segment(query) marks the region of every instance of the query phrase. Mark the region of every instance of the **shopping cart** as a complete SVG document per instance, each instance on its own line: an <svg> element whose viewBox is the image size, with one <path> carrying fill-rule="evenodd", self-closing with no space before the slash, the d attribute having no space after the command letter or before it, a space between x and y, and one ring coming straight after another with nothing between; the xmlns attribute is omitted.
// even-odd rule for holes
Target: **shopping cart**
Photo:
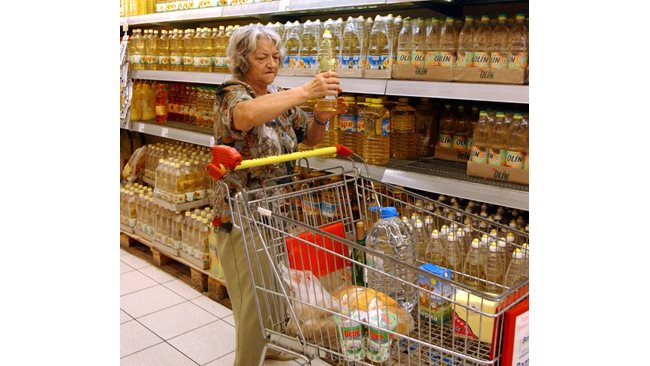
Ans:
<svg viewBox="0 0 650 366"><path fill-rule="evenodd" d="M223 146L213 146L213 161L208 170L225 199L214 203L227 205L235 230L245 231L247 253L262 332L269 340L267 347L299 355L306 365L316 357L334 364L379 365L501 365L503 343L510 341L504 331L504 314L528 298L528 277L511 286L475 277L480 283L496 285L500 290L488 293L466 285L464 281L471 277L458 268L432 272L419 267L426 262L419 259L414 263L401 260L398 254L392 255L363 246L355 240L361 222L368 232L379 218L373 206L395 206L401 216L426 218L436 229L446 225L454 230L463 229L471 238L497 234L497 238L512 232L506 246L507 254L518 248L527 255L528 234L395 186L382 183L361 175L362 170L368 171L363 160L344 147L339 146L267 158L242 161L235 149ZM250 167L300 159L295 174L265 182L263 188L248 191L230 177L232 171ZM306 156L330 155L335 152L353 161L352 168L347 170L340 166L325 170L310 169ZM396 304L394 300L400 294L416 300L410 311ZM262 261L269 263L268 269L251 265ZM364 274L360 283L358 275L360 270Z"/></svg>

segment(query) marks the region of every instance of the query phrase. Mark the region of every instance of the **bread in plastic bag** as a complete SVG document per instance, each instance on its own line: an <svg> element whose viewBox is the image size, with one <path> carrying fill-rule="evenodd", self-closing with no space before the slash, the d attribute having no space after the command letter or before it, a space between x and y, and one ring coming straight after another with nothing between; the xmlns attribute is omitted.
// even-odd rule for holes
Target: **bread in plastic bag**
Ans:
<svg viewBox="0 0 650 366"><path fill-rule="evenodd" d="M394 332L407 335L415 328L415 321L409 312L401 306L391 297L383 293L370 288L358 286L349 286L334 292L331 296L337 299L343 307L347 307L350 311L357 310L370 313L374 310L380 309L385 312L396 314L398 319L398 324Z"/></svg>
<svg viewBox="0 0 650 366"><path fill-rule="evenodd" d="M135 150L124 167L122 171L122 177L125 183L131 183L137 180L144 172L145 158L147 150L147 146L145 145Z"/></svg>

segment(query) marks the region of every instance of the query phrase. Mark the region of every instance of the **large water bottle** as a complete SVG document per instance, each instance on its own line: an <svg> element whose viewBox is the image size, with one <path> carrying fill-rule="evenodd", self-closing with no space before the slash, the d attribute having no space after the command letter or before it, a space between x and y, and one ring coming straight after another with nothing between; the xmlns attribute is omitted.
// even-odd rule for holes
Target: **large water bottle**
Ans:
<svg viewBox="0 0 650 366"><path fill-rule="evenodd" d="M395 207L372 207L371 211L381 210L381 217L366 236L366 247L381 252L392 258L396 258L399 262L389 261L369 253L366 259L368 265L376 270L369 270L366 277L369 287L385 293L393 298L403 307L409 311L413 309L417 302L417 288L413 285L416 281L416 273L406 268L403 264L416 266L416 245L415 236L411 228L402 222L399 218ZM393 279L391 276L404 280L406 283Z"/></svg>

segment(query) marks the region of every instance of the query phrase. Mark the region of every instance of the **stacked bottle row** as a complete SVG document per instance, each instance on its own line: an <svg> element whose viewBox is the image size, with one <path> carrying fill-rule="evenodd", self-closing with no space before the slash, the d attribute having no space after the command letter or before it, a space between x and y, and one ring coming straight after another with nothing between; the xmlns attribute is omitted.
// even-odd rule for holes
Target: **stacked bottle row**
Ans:
<svg viewBox="0 0 650 366"><path fill-rule="evenodd" d="M181 83L166 83L135 80L133 86L130 120L135 121L154 122L163 124L169 121L181 122L202 128L212 128L215 116L214 109L214 104L216 97L216 86L189 85Z"/></svg>
<svg viewBox="0 0 650 366"><path fill-rule="evenodd" d="M140 15L155 13L195 9L223 6L237 5L261 2L270 1L272 0L185 0L181 1L177 0L120 0L120 17Z"/></svg>
<svg viewBox="0 0 650 366"><path fill-rule="evenodd" d="M166 146L158 147L154 145L149 148L145 160L145 176L153 171L154 187L154 196L165 201L177 204L198 201L205 199L207 194L207 189L210 185L209 177L206 173L206 166L211 160L210 155L202 150L198 151L189 147L178 148L172 147L167 149Z"/></svg>
<svg viewBox="0 0 650 366"><path fill-rule="evenodd" d="M495 112L481 111L479 119L473 129L473 138L471 144L471 161L475 163L486 164L497 166L504 166L516 169L529 170L529 161L528 157L529 145L529 137L528 118L524 118L523 114L517 113L509 116L502 112Z"/></svg>
<svg viewBox="0 0 650 366"><path fill-rule="evenodd" d="M229 25L216 28L176 29L170 30L134 29L128 44L129 65L132 70L159 70L213 72L228 72L228 63L226 57L226 48L232 31L238 27Z"/></svg>

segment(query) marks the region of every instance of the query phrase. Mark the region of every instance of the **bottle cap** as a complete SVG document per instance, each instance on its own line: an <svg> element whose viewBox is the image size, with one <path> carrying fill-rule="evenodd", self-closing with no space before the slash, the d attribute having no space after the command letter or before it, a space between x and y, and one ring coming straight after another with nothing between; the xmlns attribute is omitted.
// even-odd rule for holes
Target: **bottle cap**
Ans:
<svg viewBox="0 0 650 366"><path fill-rule="evenodd" d="M323 39L331 39L332 37L332 36L329 30L325 30L323 34Z"/></svg>
<svg viewBox="0 0 650 366"><path fill-rule="evenodd" d="M497 243L493 241L493 242L490 243L489 247L489 251L492 252L497 252L498 250Z"/></svg>
<svg viewBox="0 0 650 366"><path fill-rule="evenodd" d="M449 232L447 238L448 241L455 241L455 236L453 232Z"/></svg>
<svg viewBox="0 0 650 366"><path fill-rule="evenodd" d="M506 242L505 238L500 238L500 241L499 239L497 243L499 248L500 247L502 248L506 246Z"/></svg>
<svg viewBox="0 0 650 366"><path fill-rule="evenodd" d="M490 235L492 236L496 236L497 234L497 230L493 228L493 229L490 230Z"/></svg>
<svg viewBox="0 0 650 366"><path fill-rule="evenodd" d="M385 218L398 217L398 215L397 211L395 207L380 207L374 206L370 208L371 212L375 212L380 211L380 216L382 219Z"/></svg>
<svg viewBox="0 0 650 366"><path fill-rule="evenodd" d="M473 248L479 248L480 246L479 240L476 238L475 237L472 241L471 246Z"/></svg>
<svg viewBox="0 0 650 366"><path fill-rule="evenodd" d="M509 232L507 235L506 240L508 242L514 242L514 240L515 238L513 233Z"/></svg>
<svg viewBox="0 0 650 366"><path fill-rule="evenodd" d="M434 229L432 232L431 236L433 239L437 239L439 238L439 234L438 230Z"/></svg>
<svg viewBox="0 0 650 366"><path fill-rule="evenodd" d="M513 252L512 258L522 259L524 256L522 252L519 248L516 248Z"/></svg>
<svg viewBox="0 0 650 366"><path fill-rule="evenodd" d="M481 242L487 244L488 240L488 236L487 234L483 234L481 237Z"/></svg>
<svg viewBox="0 0 650 366"><path fill-rule="evenodd" d="M459 228L458 228L456 232L458 237L464 237L465 235L465 231L463 229Z"/></svg>
<svg viewBox="0 0 650 366"><path fill-rule="evenodd" d="M415 224L416 228L421 228L423 227L423 223L420 218L416 219Z"/></svg>
<svg viewBox="0 0 650 366"><path fill-rule="evenodd" d="M487 111L483 110L481 112L480 110L479 116L485 116L486 118L487 114Z"/></svg>

